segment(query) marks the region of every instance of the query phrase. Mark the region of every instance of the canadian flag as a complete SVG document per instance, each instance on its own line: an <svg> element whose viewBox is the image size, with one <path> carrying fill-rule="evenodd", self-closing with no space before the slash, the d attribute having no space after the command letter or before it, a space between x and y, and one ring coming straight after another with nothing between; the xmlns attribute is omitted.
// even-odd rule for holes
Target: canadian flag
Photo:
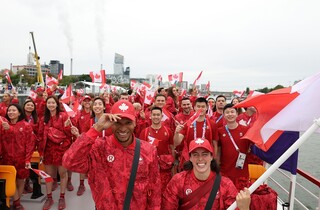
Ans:
<svg viewBox="0 0 320 210"><path fill-rule="evenodd" d="M207 83L205 88L206 88L207 91L210 91L210 81L207 82L209 83Z"/></svg>
<svg viewBox="0 0 320 210"><path fill-rule="evenodd" d="M106 84L102 84L100 87L101 90L103 90L107 91L111 89L110 85Z"/></svg>
<svg viewBox="0 0 320 210"><path fill-rule="evenodd" d="M137 89L136 84L137 86L137 84L136 80L131 80L130 83L130 88L133 90Z"/></svg>
<svg viewBox="0 0 320 210"><path fill-rule="evenodd" d="M151 105L153 101L155 93L155 91L151 90L146 90L146 92L144 100L144 104L146 104Z"/></svg>
<svg viewBox="0 0 320 210"><path fill-rule="evenodd" d="M249 92L249 96L248 94L247 99L254 96L259 95L265 94L257 91L250 90Z"/></svg>
<svg viewBox="0 0 320 210"><path fill-rule="evenodd" d="M186 89L181 88L180 96L183 97L186 95Z"/></svg>
<svg viewBox="0 0 320 210"><path fill-rule="evenodd" d="M30 169L36 173L38 175L45 180L46 183L52 182L54 181L53 178L42 170L41 170L30 168Z"/></svg>
<svg viewBox="0 0 320 210"><path fill-rule="evenodd" d="M58 85L58 80L56 78L48 76L48 74L46 74L46 85L50 87L50 86L54 85Z"/></svg>
<svg viewBox="0 0 320 210"><path fill-rule="evenodd" d="M90 75L90 76L92 80L92 82L96 83L100 83L105 84L106 82L105 70L101 70L98 72L92 72L91 70Z"/></svg>
<svg viewBox="0 0 320 210"><path fill-rule="evenodd" d="M176 74L172 74L168 75L168 79L171 84L176 84L178 82L182 82L183 78L183 72L180 72Z"/></svg>
<svg viewBox="0 0 320 210"><path fill-rule="evenodd" d="M159 81L162 81L162 76L161 75L157 75L156 79Z"/></svg>
<svg viewBox="0 0 320 210"><path fill-rule="evenodd" d="M9 84L13 84L12 83L9 73L9 70L6 70L4 71L5 77L7 80Z"/></svg>
<svg viewBox="0 0 320 210"><path fill-rule="evenodd" d="M141 84L137 90L137 93L141 96L143 96L146 92L148 90L151 88L151 85L146 82L143 82L143 84Z"/></svg>
<svg viewBox="0 0 320 210"><path fill-rule="evenodd" d="M37 93L31 90L29 94L29 97L34 100L37 98Z"/></svg>
<svg viewBox="0 0 320 210"><path fill-rule="evenodd" d="M63 70L61 69L58 75L58 80L62 80L63 76Z"/></svg>
<svg viewBox="0 0 320 210"><path fill-rule="evenodd" d="M191 127L189 126L194 123L199 117L201 113L203 110L202 109L198 109L197 112L194 113L193 116L192 116L187 120L185 124L186 124L187 127Z"/></svg>
<svg viewBox="0 0 320 210"><path fill-rule="evenodd" d="M213 115L213 103L210 99L207 113L207 115L210 119Z"/></svg>
<svg viewBox="0 0 320 210"><path fill-rule="evenodd" d="M71 84L70 84L62 96L60 100L65 103L69 103L72 99L73 101L74 96L72 90Z"/></svg>
<svg viewBox="0 0 320 210"><path fill-rule="evenodd" d="M171 118L172 116L172 115L168 110L164 109L162 109L162 112L163 116L161 120L162 122L166 121L166 120Z"/></svg>
<svg viewBox="0 0 320 210"><path fill-rule="evenodd" d="M202 74L203 71L201 71L197 78L195 80L193 84L193 87L195 87Z"/></svg>
<svg viewBox="0 0 320 210"><path fill-rule="evenodd" d="M69 117L74 117L75 115L75 111L74 111L66 104L62 102L64 108Z"/></svg>
<svg viewBox="0 0 320 210"><path fill-rule="evenodd" d="M77 92L78 95L83 95L84 94L84 90L82 89L78 89Z"/></svg>
<svg viewBox="0 0 320 210"><path fill-rule="evenodd" d="M317 90L320 90L320 73L305 79L294 85L292 87L279 89L266 94L253 96L238 104L234 107L249 107L254 106L257 110L257 117L251 128L248 130L243 138L249 139L255 143L260 148L266 152L284 131L306 131L313 123L315 119L320 117L320 111L319 107L320 95ZM319 128L316 132L320 132Z"/></svg>
<svg viewBox="0 0 320 210"><path fill-rule="evenodd" d="M80 104L78 100L74 100L76 101L74 102L72 110L75 112L76 115L77 111L81 110L82 106Z"/></svg>
<svg viewBox="0 0 320 210"><path fill-rule="evenodd" d="M244 95L245 91L242 91L234 90L233 93L235 96L240 97L240 98Z"/></svg>

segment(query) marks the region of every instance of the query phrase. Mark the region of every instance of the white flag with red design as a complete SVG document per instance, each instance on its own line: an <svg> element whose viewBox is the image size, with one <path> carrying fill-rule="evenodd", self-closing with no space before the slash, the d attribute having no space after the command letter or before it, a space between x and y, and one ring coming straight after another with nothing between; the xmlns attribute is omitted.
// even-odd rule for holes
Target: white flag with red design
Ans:
<svg viewBox="0 0 320 210"><path fill-rule="evenodd" d="M58 85L58 80L56 78L48 76L48 74L46 74L46 85L50 87L53 85Z"/></svg>
<svg viewBox="0 0 320 210"><path fill-rule="evenodd" d="M207 115L208 117L212 117L213 115L213 103L211 99L208 103L208 110Z"/></svg>
<svg viewBox="0 0 320 210"><path fill-rule="evenodd" d="M63 76L63 70L61 69L58 75L58 80L62 80Z"/></svg>
<svg viewBox="0 0 320 210"><path fill-rule="evenodd" d="M83 95L84 94L84 90L83 89L79 89L76 91L78 95Z"/></svg>
<svg viewBox="0 0 320 210"><path fill-rule="evenodd" d="M152 145L156 147L159 145L159 139L158 139L154 137L148 136L148 142Z"/></svg>
<svg viewBox="0 0 320 210"><path fill-rule="evenodd" d="M168 75L168 79L171 84L176 84L178 82L182 82L183 80L183 72L180 72L176 74L172 74Z"/></svg>
<svg viewBox="0 0 320 210"><path fill-rule="evenodd" d="M30 168L32 170L38 175L45 180L46 183L52 182L54 181L53 178L42 170L41 170Z"/></svg>
<svg viewBox="0 0 320 210"><path fill-rule="evenodd" d="M197 112L194 113L193 116L192 116L187 120L185 124L187 125L188 128L191 124L192 124L198 119L200 115L203 110L202 109L198 109Z"/></svg>
<svg viewBox="0 0 320 210"><path fill-rule="evenodd" d="M159 81L162 81L162 76L161 75L157 75L156 79Z"/></svg>
<svg viewBox="0 0 320 210"><path fill-rule="evenodd" d="M8 83L12 84L12 82L9 74L9 70L5 70L4 72L6 80L7 78Z"/></svg>
<svg viewBox="0 0 320 210"><path fill-rule="evenodd" d="M245 91L234 90L233 93L235 96L240 97L240 98L244 95Z"/></svg>
<svg viewBox="0 0 320 210"><path fill-rule="evenodd" d="M66 104L62 102L64 108L69 117L74 117L76 113L74 112L76 111L74 111Z"/></svg>
<svg viewBox="0 0 320 210"><path fill-rule="evenodd" d="M29 97L34 100L37 98L37 93L31 90L29 94Z"/></svg>
<svg viewBox="0 0 320 210"><path fill-rule="evenodd" d="M73 101L74 96L72 90L71 84L70 84L62 96L60 100L65 103L69 103L72 99Z"/></svg>
<svg viewBox="0 0 320 210"><path fill-rule="evenodd" d="M172 114L168 111L166 109L162 109L162 112L163 116L161 120L162 122L166 121L166 120L171 118L172 116Z"/></svg>
<svg viewBox="0 0 320 210"><path fill-rule="evenodd" d="M206 90L209 91L210 91L210 81L208 81L208 83L206 85Z"/></svg>
<svg viewBox="0 0 320 210"><path fill-rule="evenodd" d="M187 92L186 93L186 89L181 88L180 96L183 97L185 96Z"/></svg>
<svg viewBox="0 0 320 210"><path fill-rule="evenodd" d="M90 76L92 80L93 83L100 83L104 84L106 83L105 70L101 70L98 72L92 72L91 70L90 75Z"/></svg>
<svg viewBox="0 0 320 210"><path fill-rule="evenodd" d="M146 82L143 82L139 87L137 91L137 93L141 96L145 95L146 91L150 89L151 87L151 85Z"/></svg>
<svg viewBox="0 0 320 210"><path fill-rule="evenodd" d="M136 80L131 80L130 83L130 87L132 90L136 90L137 88L137 84Z"/></svg>
<svg viewBox="0 0 320 210"><path fill-rule="evenodd" d="M197 83L201 76L203 71L201 71L197 78L195 80L193 84L193 88L194 87L198 84Z"/></svg>
<svg viewBox="0 0 320 210"><path fill-rule="evenodd" d="M146 90L146 92L144 100L144 104L146 104L151 105L153 101L155 93L155 91L151 90Z"/></svg>
<svg viewBox="0 0 320 210"><path fill-rule="evenodd" d="M249 96L248 94L247 99L251 97L264 94L264 93L252 90L249 91Z"/></svg>

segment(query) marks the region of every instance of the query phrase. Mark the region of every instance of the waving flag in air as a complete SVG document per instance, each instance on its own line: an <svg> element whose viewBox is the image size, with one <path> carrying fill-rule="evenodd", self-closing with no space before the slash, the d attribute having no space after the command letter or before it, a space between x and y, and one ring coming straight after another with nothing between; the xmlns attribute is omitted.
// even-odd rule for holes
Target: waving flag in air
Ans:
<svg viewBox="0 0 320 210"><path fill-rule="evenodd" d="M6 79L9 84L11 84L11 86L13 86L12 83L9 73L9 70L5 70L4 72L5 76Z"/></svg>
<svg viewBox="0 0 320 210"><path fill-rule="evenodd" d="M76 112L70 108L67 104L63 103L62 103L65 110L69 117L74 117L76 114Z"/></svg>
<svg viewBox="0 0 320 210"><path fill-rule="evenodd" d="M50 86L54 85L58 85L59 82L58 81L56 78L48 76L48 74L46 74L46 85L50 87Z"/></svg>
<svg viewBox="0 0 320 210"><path fill-rule="evenodd" d="M244 138L249 139L255 143L260 148L266 152L281 135L285 131L304 131L310 127L313 123L313 120L320 117L320 95L317 90L320 90L320 73L315 75L303 80L291 87L273 91L267 94L254 96L236 105L236 107L247 107L254 106L257 110L257 118L255 122L245 135ZM320 132L319 128L316 132Z"/></svg>
<svg viewBox="0 0 320 210"><path fill-rule="evenodd" d="M245 91L234 90L233 93L234 95L240 98L244 95Z"/></svg>
<svg viewBox="0 0 320 210"><path fill-rule="evenodd" d="M63 76L63 70L61 69L58 75L58 80L62 80Z"/></svg>
<svg viewBox="0 0 320 210"><path fill-rule="evenodd" d="M168 79L171 84L175 84L179 82L182 82L183 80L183 72L180 72L176 74L172 74L168 75Z"/></svg>
<svg viewBox="0 0 320 210"><path fill-rule="evenodd" d="M30 169L36 173L38 175L45 180L46 183L52 182L54 181L53 178L42 170L41 170L30 168Z"/></svg>
<svg viewBox="0 0 320 210"><path fill-rule="evenodd" d="M210 81L208 81L208 83L206 85L205 89L208 91L210 91Z"/></svg>
<svg viewBox="0 0 320 210"><path fill-rule="evenodd" d="M90 76L92 80L93 83L102 83L101 86L105 86L103 85L106 84L106 79L105 70L101 70L98 72L92 72L91 70L90 75Z"/></svg>
<svg viewBox="0 0 320 210"><path fill-rule="evenodd" d="M35 100L37 97L37 93L32 90L31 90L29 94L29 97L33 100Z"/></svg>
<svg viewBox="0 0 320 210"><path fill-rule="evenodd" d="M199 117L201 113L203 110L202 109L198 109L197 112L194 113L193 116L190 117L185 123L187 127L191 127L189 126L194 123Z"/></svg>
<svg viewBox="0 0 320 210"><path fill-rule="evenodd" d="M62 96L60 100L65 103L68 103L74 99L74 96L72 90L71 84L70 84Z"/></svg>
<svg viewBox="0 0 320 210"><path fill-rule="evenodd" d="M197 78L195 80L193 84L193 88L194 87L198 84L197 83L201 76L203 71L201 71Z"/></svg>
<svg viewBox="0 0 320 210"><path fill-rule="evenodd" d="M159 81L162 81L162 76L161 75L157 75L156 79Z"/></svg>
<svg viewBox="0 0 320 210"><path fill-rule="evenodd" d="M246 97L249 98L253 96L260 95L264 94L264 93L252 90L250 90L249 93L250 94Z"/></svg>
<svg viewBox="0 0 320 210"><path fill-rule="evenodd" d="M155 93L155 91L151 90L146 90L146 92L144 100L144 104L146 104L151 105L153 101Z"/></svg>

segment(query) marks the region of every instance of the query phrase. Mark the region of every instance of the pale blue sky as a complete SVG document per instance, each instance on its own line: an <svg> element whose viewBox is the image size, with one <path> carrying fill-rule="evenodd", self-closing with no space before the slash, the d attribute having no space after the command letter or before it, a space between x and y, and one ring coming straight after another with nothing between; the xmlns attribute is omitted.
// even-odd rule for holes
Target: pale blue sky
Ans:
<svg viewBox="0 0 320 210"><path fill-rule="evenodd" d="M99 70L101 63L108 73L113 73L114 52L125 56L125 66L131 66L131 77L143 77L147 74L154 73L160 73L165 81L170 73L184 72L184 79L192 83L202 69L204 71L200 83L211 81L211 90L231 91L236 89L272 87L278 84L289 85L295 81L312 75L320 71L320 15L319 11L320 1L314 0L303 1L291 0L284 1L274 0L263 1L235 0L226 1L206 0L201 1L181 0L164 0L160 1L146 0L53 0L49 1L37 0L4 0L1 5L0 22L1 31L0 36L0 49L2 53L0 61L0 69L9 68L11 63L18 65L25 64L28 51L28 47L32 45L30 31L34 32L38 52L41 58L41 63L53 60L59 60L65 64L65 73L70 75L70 57L74 60L73 72L79 74Z"/></svg>

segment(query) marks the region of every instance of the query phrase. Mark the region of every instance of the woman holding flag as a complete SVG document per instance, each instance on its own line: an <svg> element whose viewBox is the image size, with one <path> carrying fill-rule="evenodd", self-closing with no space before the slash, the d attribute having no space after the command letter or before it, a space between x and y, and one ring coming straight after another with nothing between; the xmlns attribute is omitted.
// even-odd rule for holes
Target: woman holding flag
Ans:
<svg viewBox="0 0 320 210"><path fill-rule="evenodd" d="M7 121L3 120L0 116L1 125L2 125L0 138L2 151L1 151L3 159L2 164L8 165L12 165L17 169L16 181L17 189L13 198L13 209L18 210L23 210L24 208L20 202L20 198L23 192L24 188L25 179L29 176L29 169L31 166L30 162L34 148L34 137L33 133L32 128L25 120L24 114L21 107L17 104L12 104L8 106L5 117Z"/></svg>
<svg viewBox="0 0 320 210"><path fill-rule="evenodd" d="M39 136L40 140L39 149L40 156L43 158L43 162L45 166L45 171L52 177L54 177L55 167L58 167L58 171L60 176L60 197L58 207L60 209L66 209L65 197L64 197L67 184L67 169L62 166L62 157L66 150L70 147L71 143L71 122L67 113L61 111L59 107L59 103L58 99L54 96L49 96L46 100L46 104L44 116L40 123ZM52 198L52 182L48 182L50 183L46 183L47 199L43 207L43 210L47 210L50 209L54 202Z"/></svg>

